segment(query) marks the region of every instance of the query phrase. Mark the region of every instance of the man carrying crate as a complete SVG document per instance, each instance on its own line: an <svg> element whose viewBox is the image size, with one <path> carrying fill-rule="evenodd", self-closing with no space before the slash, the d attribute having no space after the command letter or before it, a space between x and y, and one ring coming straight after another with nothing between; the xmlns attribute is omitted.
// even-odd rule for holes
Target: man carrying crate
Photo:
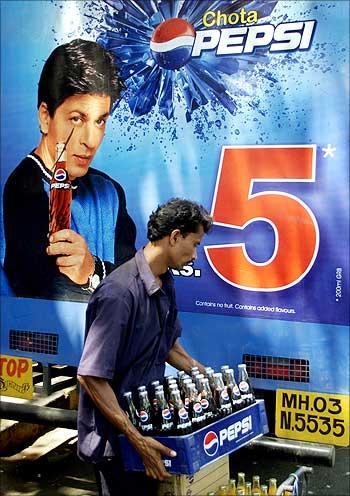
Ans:
<svg viewBox="0 0 350 496"><path fill-rule="evenodd" d="M187 353L179 342L181 327L178 320L173 279L169 267L179 270L197 258L197 247L212 225L212 219L203 207L189 200L173 199L158 207L151 215L148 224L148 244L137 252L135 257L111 273L100 285L91 298L87 310L85 346L78 371L78 379L82 386L81 390L78 419L78 453L81 458L94 464L99 493L103 496L155 494L156 488L155 480L164 480L171 476L163 466L161 455L173 457L177 454L153 438L142 436L132 424L120 405L124 392L163 377L166 363L190 373L191 367L196 366L204 373L204 367ZM118 434L124 434L142 458L148 478L142 473L128 473L124 471L118 443Z"/></svg>

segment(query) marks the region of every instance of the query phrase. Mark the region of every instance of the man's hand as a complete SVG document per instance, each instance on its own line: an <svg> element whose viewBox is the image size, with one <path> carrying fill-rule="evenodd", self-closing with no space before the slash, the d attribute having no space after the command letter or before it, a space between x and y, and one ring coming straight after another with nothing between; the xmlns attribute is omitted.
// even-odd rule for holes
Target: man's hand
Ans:
<svg viewBox="0 0 350 496"><path fill-rule="evenodd" d="M164 464L161 458L161 454L168 457L175 457L177 453L150 437L145 437L143 436L141 440L134 444L135 449L138 451L142 458L145 468L146 474L148 477L162 481L166 480L172 476L165 470Z"/></svg>
<svg viewBox="0 0 350 496"><path fill-rule="evenodd" d="M126 436L130 442L138 452L142 458L147 476L161 481L167 479L172 476L165 470L161 455L169 457L175 457L177 453L150 437L145 437L139 433L122 410L114 393L108 381L98 377L78 375L78 381L87 392L97 407L110 423Z"/></svg>
<svg viewBox="0 0 350 496"><path fill-rule="evenodd" d="M70 229L64 229L51 235L49 239L49 245L47 248L47 254L50 256L57 256L56 263L60 272L70 278L74 283L82 285L87 283L89 275L93 274L94 266L94 260L89 250L85 239L74 231Z"/></svg>

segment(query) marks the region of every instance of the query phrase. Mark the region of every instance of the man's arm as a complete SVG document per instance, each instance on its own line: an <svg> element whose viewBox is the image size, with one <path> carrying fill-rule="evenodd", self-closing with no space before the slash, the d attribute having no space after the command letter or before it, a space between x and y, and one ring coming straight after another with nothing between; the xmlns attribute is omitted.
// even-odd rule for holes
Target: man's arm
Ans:
<svg viewBox="0 0 350 496"><path fill-rule="evenodd" d="M179 342L179 340L177 339L168 354L167 358L167 362L172 366L180 370L184 370L185 372L190 374L191 370L191 367L197 366L200 372L202 373L206 372L204 371L205 366L199 362L189 355Z"/></svg>
<svg viewBox="0 0 350 496"><path fill-rule="evenodd" d="M176 456L177 453L150 437L145 437L140 434L130 421L127 416L121 408L117 399L110 385L105 379L89 376L84 376L78 375L78 380L87 392L97 407L110 423L126 436L130 442L138 452L142 458L145 466L146 475L152 478L162 481L170 477L170 474L165 470L161 455L172 457Z"/></svg>

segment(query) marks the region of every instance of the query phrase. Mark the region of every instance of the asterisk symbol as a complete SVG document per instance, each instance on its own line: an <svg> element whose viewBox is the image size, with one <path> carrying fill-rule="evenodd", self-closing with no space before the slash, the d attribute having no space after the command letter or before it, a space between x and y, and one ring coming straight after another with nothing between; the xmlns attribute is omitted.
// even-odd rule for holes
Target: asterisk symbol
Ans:
<svg viewBox="0 0 350 496"><path fill-rule="evenodd" d="M329 157L333 158L334 156L335 150L336 152L336 147L332 147L330 143L329 145L328 143L327 148L322 148L322 150L324 153L323 158Z"/></svg>

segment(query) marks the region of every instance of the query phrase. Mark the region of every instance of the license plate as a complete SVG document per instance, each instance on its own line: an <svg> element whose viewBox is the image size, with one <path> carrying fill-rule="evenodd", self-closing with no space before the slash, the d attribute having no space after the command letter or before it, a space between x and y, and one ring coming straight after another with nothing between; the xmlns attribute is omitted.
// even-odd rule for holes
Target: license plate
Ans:
<svg viewBox="0 0 350 496"><path fill-rule="evenodd" d="M329 394L291 390L282 390L278 389L276 392L276 401L275 432L278 437L345 446L349 446L349 401L350 397L347 395Z"/></svg>
<svg viewBox="0 0 350 496"><path fill-rule="evenodd" d="M33 395L33 383L32 360L27 358L10 356L4 355L0 355L0 395L28 399L32 399Z"/></svg>

